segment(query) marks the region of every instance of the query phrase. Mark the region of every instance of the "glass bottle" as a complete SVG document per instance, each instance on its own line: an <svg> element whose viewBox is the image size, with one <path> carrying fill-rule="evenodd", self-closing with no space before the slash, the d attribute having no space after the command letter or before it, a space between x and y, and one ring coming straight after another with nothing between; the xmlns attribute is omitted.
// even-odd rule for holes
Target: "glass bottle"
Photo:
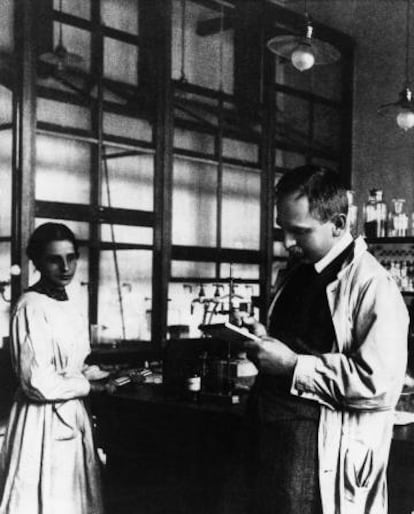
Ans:
<svg viewBox="0 0 414 514"><path fill-rule="evenodd" d="M375 205L377 224L376 229L377 227L377 232L376 237L385 237L387 234L386 228L387 222L387 210L388 212L387 206L383 198L383 191L376 188L374 195L375 201Z"/></svg>
<svg viewBox="0 0 414 514"><path fill-rule="evenodd" d="M392 199L393 209L391 214L390 219L389 235L396 237L406 237L408 234L408 217L404 210L405 199Z"/></svg>
<svg viewBox="0 0 414 514"><path fill-rule="evenodd" d="M369 194L368 199L364 206L364 231L365 237L370 238L375 238L377 233L377 225L376 206L375 195L374 197L375 190L370 190Z"/></svg>
<svg viewBox="0 0 414 514"><path fill-rule="evenodd" d="M350 233L354 236L356 236L357 226L357 219L358 207L354 204L355 196L355 192L351 190L347 190L348 204L348 213L347 222Z"/></svg>

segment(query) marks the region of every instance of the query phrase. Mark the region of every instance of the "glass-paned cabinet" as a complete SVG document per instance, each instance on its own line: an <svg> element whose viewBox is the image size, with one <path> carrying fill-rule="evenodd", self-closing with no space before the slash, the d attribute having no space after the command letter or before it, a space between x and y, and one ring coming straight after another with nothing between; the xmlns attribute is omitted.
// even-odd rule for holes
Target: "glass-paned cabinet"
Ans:
<svg viewBox="0 0 414 514"><path fill-rule="evenodd" d="M9 300L36 278L36 271L28 263L24 251L31 230L42 222L53 220L65 223L76 232L81 244L78 272L71 289L85 312L85 323L97 325L100 341L146 342L158 348L179 328L186 336L199 337L198 324L227 318L232 308L245 310L265 319L273 272L284 259L274 223L273 188L278 176L289 168L305 162L325 162L349 174L349 120L346 113L351 101L352 42L342 34L338 42L343 58L335 65L300 74L269 52L264 42L282 27L293 30L303 18L269 1L242 2L207 0L21 0L1 3L0 68L14 73L0 73L0 284L4 284L0 301L1 336L8 336ZM12 263L20 266L22 274L9 276ZM55 50L61 45L67 50L63 55Z"/></svg>

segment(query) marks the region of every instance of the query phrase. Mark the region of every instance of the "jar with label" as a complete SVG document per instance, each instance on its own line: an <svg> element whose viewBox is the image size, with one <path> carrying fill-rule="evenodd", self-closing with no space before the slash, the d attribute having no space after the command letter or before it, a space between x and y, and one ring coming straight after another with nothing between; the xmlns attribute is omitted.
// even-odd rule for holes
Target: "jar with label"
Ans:
<svg viewBox="0 0 414 514"><path fill-rule="evenodd" d="M194 402L198 402L201 390L201 378L199 374L195 372L188 377L187 376L186 383L186 389L187 395L190 400Z"/></svg>
<svg viewBox="0 0 414 514"><path fill-rule="evenodd" d="M389 218L389 228L388 235L394 237L406 237L408 234L408 217L404 210L405 199L393 199L392 202L393 208Z"/></svg>

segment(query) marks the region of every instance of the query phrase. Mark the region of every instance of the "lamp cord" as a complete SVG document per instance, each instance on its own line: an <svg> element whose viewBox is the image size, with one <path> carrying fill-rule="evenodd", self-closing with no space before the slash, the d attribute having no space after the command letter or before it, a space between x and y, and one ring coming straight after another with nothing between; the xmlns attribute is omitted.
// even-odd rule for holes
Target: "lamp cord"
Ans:
<svg viewBox="0 0 414 514"><path fill-rule="evenodd" d="M184 82L186 81L185 72L185 56L186 36L185 32L186 26L186 0L181 0L181 72L180 81Z"/></svg>
<svg viewBox="0 0 414 514"><path fill-rule="evenodd" d="M224 88L224 84L223 77L224 70L223 66L224 60L224 54L223 50L224 42L223 35L224 37L224 7L221 3L220 12L220 31L219 54L219 88L220 92L222 92Z"/></svg>
<svg viewBox="0 0 414 514"><path fill-rule="evenodd" d="M59 46L62 47L63 45L63 38L62 27L62 23L63 22L59 21ZM59 5L59 12L61 15L62 11L62 0L60 0Z"/></svg>
<svg viewBox="0 0 414 514"><path fill-rule="evenodd" d="M410 78L409 70L410 44L410 18L411 4L411 0L407 0L407 7L406 28L406 67L405 71L406 79L406 86L409 87L411 81Z"/></svg>

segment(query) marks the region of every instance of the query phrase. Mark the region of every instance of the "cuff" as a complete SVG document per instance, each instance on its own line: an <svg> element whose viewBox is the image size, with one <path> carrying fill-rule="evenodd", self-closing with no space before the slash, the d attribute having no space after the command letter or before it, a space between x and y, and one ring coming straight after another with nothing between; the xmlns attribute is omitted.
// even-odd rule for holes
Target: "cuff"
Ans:
<svg viewBox="0 0 414 514"><path fill-rule="evenodd" d="M303 395L305 393L314 393L314 383L316 367L319 360L318 357L311 355L297 355L297 362L294 370L291 388L291 394L299 396Z"/></svg>

